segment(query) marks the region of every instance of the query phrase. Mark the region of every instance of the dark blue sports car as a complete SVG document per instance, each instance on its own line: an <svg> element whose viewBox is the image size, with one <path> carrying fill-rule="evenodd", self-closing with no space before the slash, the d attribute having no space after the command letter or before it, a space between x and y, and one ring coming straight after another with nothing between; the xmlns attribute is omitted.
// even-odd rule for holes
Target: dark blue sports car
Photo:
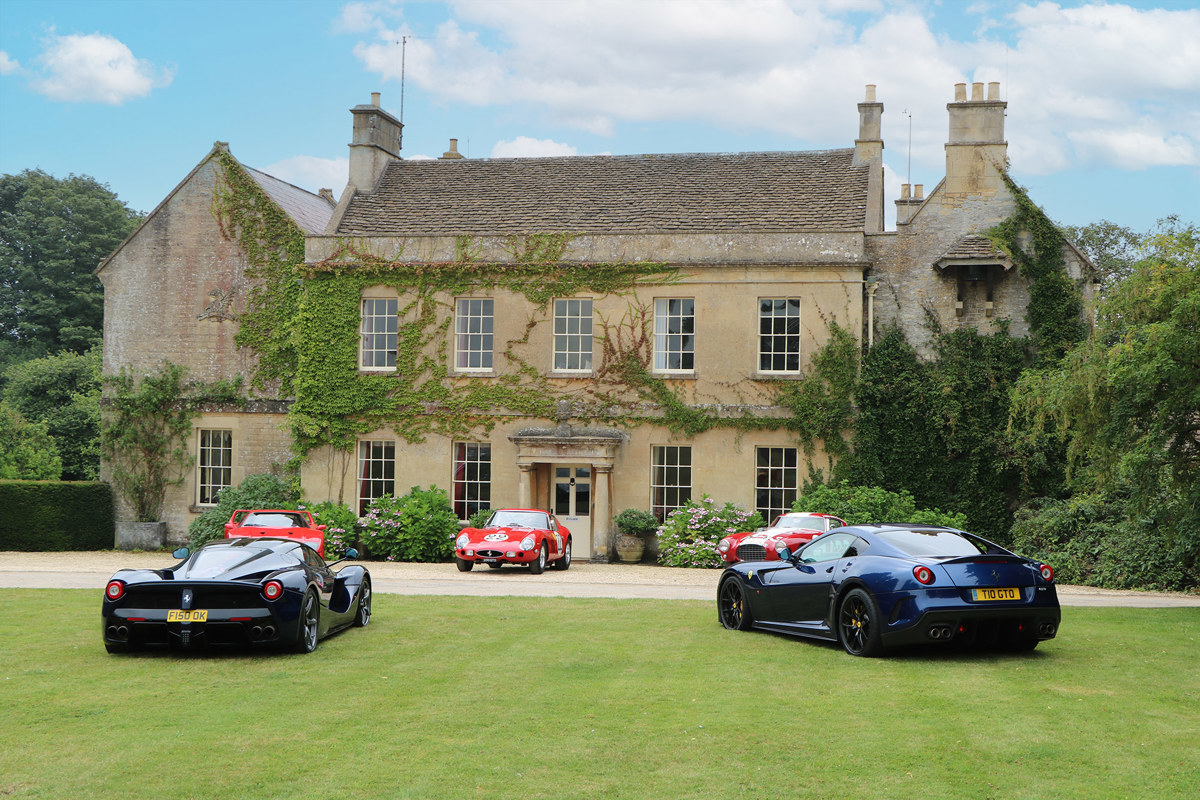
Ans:
<svg viewBox="0 0 1200 800"><path fill-rule="evenodd" d="M1051 567L1025 558L970 533L945 527L871 524L836 528L777 561L743 562L727 567L719 580L717 597L719 618L725 628L743 630L753 628L840 642L848 654L874 657L889 647L930 643L989 644L1012 650L1030 650L1056 635L1061 616Z"/></svg>
<svg viewBox="0 0 1200 800"><path fill-rule="evenodd" d="M309 545L293 539L241 538L210 543L192 552L182 547L173 554L182 561L162 570L118 570L107 584L102 609L104 643L109 653L124 652L155 644L182 647L210 644L231 644L287 647L306 654L316 649L319 639L348 626L367 626L371 617L371 583L368 571L359 564L348 564L335 571ZM358 554L351 549L346 556L354 559Z"/></svg>

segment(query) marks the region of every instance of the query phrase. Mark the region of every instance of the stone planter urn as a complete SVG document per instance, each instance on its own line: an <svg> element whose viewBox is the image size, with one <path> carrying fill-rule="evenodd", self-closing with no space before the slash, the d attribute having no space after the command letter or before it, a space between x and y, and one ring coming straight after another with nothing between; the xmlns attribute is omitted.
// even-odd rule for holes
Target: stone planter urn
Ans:
<svg viewBox="0 0 1200 800"><path fill-rule="evenodd" d="M160 550L164 547L166 539L167 525L166 521L152 522L140 522L118 521L116 525L115 547L120 550L140 550L155 551Z"/></svg>
<svg viewBox="0 0 1200 800"><path fill-rule="evenodd" d="M640 562L643 556L645 547L645 541L639 537L618 534L616 538L616 548L619 560L624 563L636 563Z"/></svg>

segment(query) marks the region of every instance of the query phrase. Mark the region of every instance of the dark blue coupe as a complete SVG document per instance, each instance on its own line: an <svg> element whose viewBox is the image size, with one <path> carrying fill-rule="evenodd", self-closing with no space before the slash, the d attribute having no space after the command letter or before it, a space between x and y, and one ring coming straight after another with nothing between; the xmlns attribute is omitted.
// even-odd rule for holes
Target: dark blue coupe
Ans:
<svg viewBox="0 0 1200 800"><path fill-rule="evenodd" d="M753 628L840 642L848 654L859 656L878 656L885 648L919 644L984 644L1024 652L1057 635L1061 615L1051 567L1017 555L970 533L949 528L917 525L873 524L836 528L777 561L743 562L727 567L719 580L717 596L719 619L726 628L740 630Z"/></svg>

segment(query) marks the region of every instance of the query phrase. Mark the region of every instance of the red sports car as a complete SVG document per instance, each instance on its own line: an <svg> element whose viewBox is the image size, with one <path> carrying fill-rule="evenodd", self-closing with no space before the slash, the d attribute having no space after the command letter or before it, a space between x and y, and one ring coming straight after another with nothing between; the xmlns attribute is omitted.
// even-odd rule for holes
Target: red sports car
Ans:
<svg viewBox="0 0 1200 800"><path fill-rule="evenodd" d="M785 546L793 553L801 545L834 528L844 526L845 521L832 515L808 512L792 512L779 515L770 527L751 532L733 534L722 539L717 547L726 562L779 560L778 549Z"/></svg>
<svg viewBox="0 0 1200 800"><path fill-rule="evenodd" d="M524 509L499 509L492 512L483 528L465 528L455 540L455 560L459 571L470 571L476 563L484 563L493 568L498 568L505 563L528 565L532 574L541 574L549 562L555 569L566 570L570 566L572 549L571 532L547 511Z"/></svg>
<svg viewBox="0 0 1200 800"><path fill-rule="evenodd" d="M325 554L324 549L326 525L317 523L308 510L236 510L229 521L224 525L225 539L248 537L267 537L286 538L304 542L316 550L323 558Z"/></svg>

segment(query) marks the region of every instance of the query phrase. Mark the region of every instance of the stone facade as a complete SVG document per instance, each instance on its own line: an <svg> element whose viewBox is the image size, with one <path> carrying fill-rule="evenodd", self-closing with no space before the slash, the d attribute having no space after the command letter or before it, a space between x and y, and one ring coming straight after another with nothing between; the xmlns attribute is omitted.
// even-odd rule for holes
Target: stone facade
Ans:
<svg viewBox="0 0 1200 800"><path fill-rule="evenodd" d="M436 267L459 259L465 239L478 262L514 263L513 236L566 233L558 263L662 262L678 271L676 281L615 294L581 293L570 299L591 301L594 348L605 328L639 309L652 323L659 301L687 301L689 368L658 375L681 399L719 416L786 416L772 401L774 381L802 378L834 323L866 339L895 326L927 352L933 325L947 331L965 325L986 332L1005 319L1014 335L1027 333L1028 284L983 234L1013 213L1014 201L1001 175L1006 151L999 87L976 84L969 100L962 85L951 104L946 179L927 197L907 186L898 204L898 231L883 231L882 105L869 86L853 148L803 153L696 154L528 159L463 159L453 145L442 160L409 162L399 158L400 122L373 102L354 107L349 182L337 205L249 170L268 193L304 230L307 268L354 270L379 259ZM301 481L309 500L359 503L369 483L403 493L413 486L439 485L457 499L461 515L474 508L468 494L482 488L491 507L532 506L555 510L577 534L576 557L607 558L613 513L628 507L662 510L687 495L776 510L787 507L807 473L806 457L790 432L719 427L688 437L654 421L661 412L642 405L641 424L605 427L568 399L554 420L501 412L494 428L459 439L433 434L413 445L387 426L360 437L355 452L318 448L302 464ZM231 342L248 291L245 255L223 234L212 213L218 168L211 153L98 271L106 289L105 370L148 370L168 358L206 379L250 374L254 357ZM450 342L440 350L451 382L497 381L520 373L499 356L487 369L459 369L453 336L457 301L473 297L490 301L493 349L507 348L565 398L586 396L602 365L571 373L555 371L554 303L542 307L511 291L480 285L464 296L443 292L435 296ZM232 468L223 478L235 485L246 475L275 469L290 457L286 412L291 398L268 397L244 409L214 409L197 421L197 431L230 431ZM785 372L761 372L762 348L784 347L762 333L767 299L790 307L792 358ZM204 480L195 473L168 498L170 537L177 540L203 506ZM362 326L368 326L366 302L395 300L404 308L405 288L380 284L364 289ZM1064 241L1071 277L1090 292L1090 266ZM818 447L813 464L828 465ZM486 452L486 469L471 460Z"/></svg>

